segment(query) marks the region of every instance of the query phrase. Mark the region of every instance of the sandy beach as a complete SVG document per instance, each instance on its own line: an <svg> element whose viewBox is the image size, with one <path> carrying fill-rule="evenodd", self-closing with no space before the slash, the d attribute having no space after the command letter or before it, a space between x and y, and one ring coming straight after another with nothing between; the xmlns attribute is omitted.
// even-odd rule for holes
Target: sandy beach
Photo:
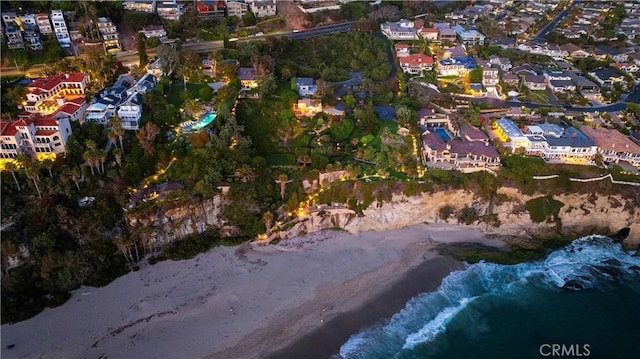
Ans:
<svg viewBox="0 0 640 359"><path fill-rule="evenodd" d="M2 358L233 358L298 357L307 347L317 357L329 357L354 332L398 311L408 299L419 293L436 289L443 277L453 270L462 268L462 264L448 258L439 256L431 250L439 243L472 242L501 247L501 241L487 239L477 230L445 224L426 225L422 224L397 230L381 232L363 232L357 235L336 231L325 231L268 246L220 247L186 261L167 261L132 272L101 288L84 287L74 291L70 300L59 308L47 309L35 317L19 323L2 326Z"/></svg>

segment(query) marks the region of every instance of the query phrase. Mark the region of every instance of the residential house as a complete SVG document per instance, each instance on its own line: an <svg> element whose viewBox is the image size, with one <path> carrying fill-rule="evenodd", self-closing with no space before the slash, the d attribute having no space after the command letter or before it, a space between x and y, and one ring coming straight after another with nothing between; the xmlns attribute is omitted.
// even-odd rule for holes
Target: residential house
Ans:
<svg viewBox="0 0 640 359"><path fill-rule="evenodd" d="M443 54L443 58L459 57L463 57L467 55L467 52L465 46L460 44L456 44L458 45L452 47L444 48Z"/></svg>
<svg viewBox="0 0 640 359"><path fill-rule="evenodd" d="M478 168L498 169L500 165L500 158L497 152L488 142L478 141L469 141L465 138L461 139L452 139L446 142L443 138L436 133L427 131L422 136L423 146L422 150L423 160L426 166L430 167L452 169L456 169L464 172Z"/></svg>
<svg viewBox="0 0 640 359"><path fill-rule="evenodd" d="M453 29L449 28L444 28L444 27L438 29L439 33L438 34L438 39L443 42L445 41L452 42L456 42L456 33Z"/></svg>
<svg viewBox="0 0 640 359"><path fill-rule="evenodd" d="M552 91L557 92L576 91L576 86L572 79L569 72L559 71L545 71L544 76L548 81L548 86Z"/></svg>
<svg viewBox="0 0 640 359"><path fill-rule="evenodd" d="M277 15L277 5L275 0L245 0L249 4L249 8L256 18L272 17Z"/></svg>
<svg viewBox="0 0 640 359"><path fill-rule="evenodd" d="M612 88L615 83L620 83L624 81L624 76L621 75L616 71L611 68L601 68L587 73L602 87L607 88Z"/></svg>
<svg viewBox="0 0 640 359"><path fill-rule="evenodd" d="M7 38L7 45L8 49L20 49L24 48L24 40L21 32L18 26L11 25L5 25L4 31Z"/></svg>
<svg viewBox="0 0 640 359"><path fill-rule="evenodd" d="M297 117L312 117L319 113L323 111L322 104L320 100L312 99L301 99L296 103L294 105L294 115Z"/></svg>
<svg viewBox="0 0 640 359"><path fill-rule="evenodd" d="M226 2L227 14L230 18L234 16L240 18L242 18L247 12L249 7L247 3L242 1L231 0L227 0Z"/></svg>
<svg viewBox="0 0 640 359"><path fill-rule="evenodd" d="M150 13L156 13L156 0L128 0L123 2L123 6L125 10L136 11Z"/></svg>
<svg viewBox="0 0 640 359"><path fill-rule="evenodd" d="M71 40L67 26L65 21L64 16L61 10L52 10L50 16L51 22L53 26L53 30L56 35L57 40L61 47L71 47Z"/></svg>
<svg viewBox="0 0 640 359"><path fill-rule="evenodd" d="M55 118L50 116L42 117L31 116L23 119L8 121L0 121L0 158L5 159L9 159L14 158L23 153L34 158L40 158L53 155L58 155L63 154L66 150L67 141L72 132L68 118Z"/></svg>
<svg viewBox="0 0 640 359"><path fill-rule="evenodd" d="M516 47L516 39L511 37L506 37L492 42L492 45L500 47L502 49L511 49Z"/></svg>
<svg viewBox="0 0 640 359"><path fill-rule="evenodd" d="M420 74L424 71L433 69L433 57L422 54L414 54L405 57L401 57L398 59L403 72L411 74Z"/></svg>
<svg viewBox="0 0 640 359"><path fill-rule="evenodd" d="M523 82L524 86L528 88L530 90L545 90L548 84L548 80L543 76L537 75L530 75L528 74L523 76Z"/></svg>
<svg viewBox="0 0 640 359"><path fill-rule="evenodd" d="M500 141L504 142L507 147L511 147L513 151L521 147L527 149L530 145L530 140L518 127L511 119L505 118L501 118L495 121L495 131Z"/></svg>
<svg viewBox="0 0 640 359"><path fill-rule="evenodd" d="M490 63L499 67L504 71L507 72L511 70L512 66L511 61L507 58L501 57L495 56L497 55L492 55L489 60Z"/></svg>
<svg viewBox="0 0 640 359"><path fill-rule="evenodd" d="M225 17L225 9L226 9L224 1L220 0L201 0L196 3L196 7L198 15L198 18L205 20L221 19Z"/></svg>
<svg viewBox="0 0 640 359"><path fill-rule="evenodd" d="M96 96L96 102L92 104L87 108L84 121L96 122L102 125L107 125L109 119L116 116L119 105L125 102L129 96L127 93L127 87L117 83L113 86L105 89Z"/></svg>
<svg viewBox="0 0 640 359"><path fill-rule="evenodd" d="M156 3L156 11L158 16L166 20L174 21L179 19L182 14L183 4L176 1L178 0L167 0L159 2Z"/></svg>
<svg viewBox="0 0 640 359"><path fill-rule="evenodd" d="M443 114L435 112L435 110L430 108L421 108L417 113L417 120L418 124L422 127L429 128L439 127L446 128L455 134L458 131L455 131L453 124L450 118L447 114Z"/></svg>
<svg viewBox="0 0 640 359"><path fill-rule="evenodd" d="M410 55L409 46L408 44L403 44L399 43L394 45L395 51L398 58L402 57L406 57Z"/></svg>
<svg viewBox="0 0 640 359"><path fill-rule="evenodd" d="M629 48L623 48L623 49L605 45L601 45L596 47L594 51L595 55L603 59L607 58L607 57L612 59L616 62L624 62L628 61L629 54L634 53L633 49Z"/></svg>
<svg viewBox="0 0 640 359"><path fill-rule="evenodd" d="M84 98L85 90L88 84L88 77L80 73L73 73L69 74L56 75L45 78L40 78L34 80L26 86L27 91L25 103L23 105L25 111L36 114L47 115L52 114L66 103L79 97Z"/></svg>
<svg viewBox="0 0 640 359"><path fill-rule="evenodd" d="M506 73L502 75L502 79L506 84L511 85L516 85L518 84L520 80L519 76L511 73Z"/></svg>
<svg viewBox="0 0 640 359"><path fill-rule="evenodd" d="M36 23L41 34L44 35L48 35L54 32L50 22L49 15L46 13L39 13L35 15L36 17Z"/></svg>
<svg viewBox="0 0 640 359"><path fill-rule="evenodd" d="M103 42L106 53L112 53L120 51L121 47L119 39L119 34L115 25L110 19L105 17L97 18L97 26Z"/></svg>
<svg viewBox="0 0 640 359"><path fill-rule="evenodd" d="M483 69L482 84L486 87L492 87L496 86L499 82L499 72L497 68L488 67L484 66Z"/></svg>
<svg viewBox="0 0 640 359"><path fill-rule="evenodd" d="M576 45L571 43L570 43L565 44L560 46L562 50L566 51L568 55L568 57L575 59L585 58L590 56L592 55L588 52L582 49Z"/></svg>
<svg viewBox="0 0 640 359"><path fill-rule="evenodd" d="M397 22L385 22L380 24L380 28L382 32L388 39L393 40L417 40L418 38L417 30L413 21L404 19Z"/></svg>
<svg viewBox="0 0 640 359"><path fill-rule="evenodd" d="M545 137L548 146L543 150L543 157L547 159L556 160L560 160L564 162L575 163L592 161L597 152L597 147L594 141L578 130L571 126L570 128L566 129L563 135L559 137L555 137L551 136Z"/></svg>
<svg viewBox="0 0 640 359"><path fill-rule="evenodd" d="M255 70L252 68L238 68L237 72L237 76L241 83L243 91L249 90L257 88L257 84Z"/></svg>
<svg viewBox="0 0 640 359"><path fill-rule="evenodd" d="M147 25L142 27L144 28L139 32L142 32L147 39L153 38L155 37L159 38L163 38L167 36L167 34L163 26L161 25Z"/></svg>
<svg viewBox="0 0 640 359"><path fill-rule="evenodd" d="M20 16L22 23L23 35L24 41L27 47L28 48L35 51L43 49L37 24L36 20L36 16L32 14L29 14Z"/></svg>
<svg viewBox="0 0 640 359"><path fill-rule="evenodd" d="M299 95L303 97L310 97L315 95L317 91L317 87L313 78L296 77L295 80L296 89Z"/></svg>
<svg viewBox="0 0 640 359"><path fill-rule="evenodd" d="M582 132L594 141L597 147L598 152L602 155L604 161L619 163L619 161L625 161L635 166L640 167L640 146L634 142L629 138L616 130L600 127L596 128L592 128L588 126L582 126Z"/></svg>
<svg viewBox="0 0 640 359"><path fill-rule="evenodd" d="M636 63L632 62L626 62L622 63L618 62L614 66L625 73L635 73L639 71L640 69L638 65Z"/></svg>
<svg viewBox="0 0 640 359"><path fill-rule="evenodd" d="M457 57L455 58L451 58L440 60L438 63L437 71L440 76L459 76L467 73L471 70L475 68L475 63L472 58L468 57Z"/></svg>
<svg viewBox="0 0 640 359"><path fill-rule="evenodd" d="M458 37L459 37L462 43L466 45L483 45L485 40L485 36L477 30L465 30L459 25L454 28Z"/></svg>
<svg viewBox="0 0 640 359"><path fill-rule="evenodd" d="M88 105L84 97L79 97L64 103L52 116L56 118L67 118L71 122L79 121L82 122L86 110Z"/></svg>
<svg viewBox="0 0 640 359"><path fill-rule="evenodd" d="M418 30L418 35L422 37L423 39L431 41L435 41L438 40L438 36L439 32L435 27L427 28L422 27L424 28Z"/></svg>

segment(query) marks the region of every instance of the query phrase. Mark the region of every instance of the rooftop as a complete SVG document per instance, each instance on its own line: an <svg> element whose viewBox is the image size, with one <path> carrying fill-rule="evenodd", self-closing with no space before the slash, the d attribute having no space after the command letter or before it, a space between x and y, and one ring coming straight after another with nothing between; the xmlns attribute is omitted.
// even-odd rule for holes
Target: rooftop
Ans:
<svg viewBox="0 0 640 359"><path fill-rule="evenodd" d="M628 152L638 154L640 154L640 146L624 135L616 130L599 127L594 129L585 125L582 129L585 135L593 140L597 146L606 151L623 152Z"/></svg>

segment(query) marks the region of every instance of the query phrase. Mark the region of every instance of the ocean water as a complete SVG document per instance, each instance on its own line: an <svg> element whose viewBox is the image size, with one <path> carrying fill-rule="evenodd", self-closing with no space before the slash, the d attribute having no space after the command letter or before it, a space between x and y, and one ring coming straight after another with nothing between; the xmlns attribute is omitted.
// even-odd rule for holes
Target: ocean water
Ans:
<svg viewBox="0 0 640 359"><path fill-rule="evenodd" d="M582 357L605 358L640 358L640 257L624 251L620 245L603 236L589 236L574 241L564 248L551 253L542 261L512 265L481 263L470 265L464 270L451 273L436 292L422 294L410 300L404 309L384 323L355 334L341 347L339 356L346 359L361 358L373 359L406 358L572 358Z"/></svg>

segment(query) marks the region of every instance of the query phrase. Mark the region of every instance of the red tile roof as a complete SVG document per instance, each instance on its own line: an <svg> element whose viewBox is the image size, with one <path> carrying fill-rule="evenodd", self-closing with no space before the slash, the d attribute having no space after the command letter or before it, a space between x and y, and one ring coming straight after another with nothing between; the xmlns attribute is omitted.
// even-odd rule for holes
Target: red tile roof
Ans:
<svg viewBox="0 0 640 359"><path fill-rule="evenodd" d="M50 136L55 134L59 131L43 130L41 130L36 132L36 136Z"/></svg>
<svg viewBox="0 0 640 359"><path fill-rule="evenodd" d="M68 102L63 105L63 106L59 108L56 112L57 113L63 112L67 114L72 114L79 110L81 106L74 103Z"/></svg>
<svg viewBox="0 0 640 359"><path fill-rule="evenodd" d="M15 136L15 135L18 131L15 125L15 121L13 122L2 122L1 125L1 135L4 136Z"/></svg>
<svg viewBox="0 0 640 359"><path fill-rule="evenodd" d="M401 44L396 44L394 45L396 49L408 49L409 47L409 45L407 44L403 44L399 43Z"/></svg>
<svg viewBox="0 0 640 359"><path fill-rule="evenodd" d="M50 126L58 126L58 123L54 118L50 117L40 117L42 118L37 118L35 121L35 126L37 127Z"/></svg>
<svg viewBox="0 0 640 359"><path fill-rule="evenodd" d="M85 79L85 75L81 73L72 73L68 74L66 80L63 82L81 82Z"/></svg>
<svg viewBox="0 0 640 359"><path fill-rule="evenodd" d="M433 58L429 56L422 54L416 54L401 58L400 57L399 62L402 64L413 65L418 65L425 64L432 65L433 63Z"/></svg>

